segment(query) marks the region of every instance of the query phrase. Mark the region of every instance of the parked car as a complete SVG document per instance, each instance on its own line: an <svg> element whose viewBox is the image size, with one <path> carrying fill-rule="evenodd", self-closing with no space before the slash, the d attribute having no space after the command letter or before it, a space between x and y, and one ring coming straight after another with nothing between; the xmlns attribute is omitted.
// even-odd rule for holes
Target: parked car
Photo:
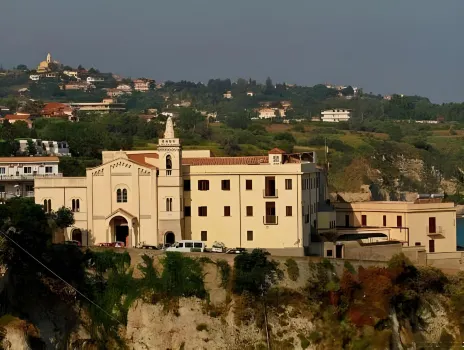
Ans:
<svg viewBox="0 0 464 350"><path fill-rule="evenodd" d="M70 240L63 242L67 245L72 245L81 246L81 242L80 242L76 240Z"/></svg>
<svg viewBox="0 0 464 350"><path fill-rule="evenodd" d="M231 248L226 251L226 254L240 254L246 252L246 249L244 248Z"/></svg>
<svg viewBox="0 0 464 350"><path fill-rule="evenodd" d="M116 241L118 242L113 242L101 243L97 244L97 246L104 247L125 247L125 243L120 241Z"/></svg>
<svg viewBox="0 0 464 350"><path fill-rule="evenodd" d="M190 252L194 251L203 252L205 251L206 245L204 242L200 241L187 240L183 240L181 241L175 243L175 244L168 248L166 248L166 251L169 252L177 251L178 252Z"/></svg>
<svg viewBox="0 0 464 350"><path fill-rule="evenodd" d="M225 244L221 242L214 242L212 247L211 252L216 253L223 253L226 249Z"/></svg>

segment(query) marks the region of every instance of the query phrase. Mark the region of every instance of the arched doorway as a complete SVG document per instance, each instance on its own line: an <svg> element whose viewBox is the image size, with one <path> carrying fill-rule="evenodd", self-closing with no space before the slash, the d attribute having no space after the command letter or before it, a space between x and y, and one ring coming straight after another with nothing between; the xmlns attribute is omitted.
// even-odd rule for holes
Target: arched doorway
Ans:
<svg viewBox="0 0 464 350"><path fill-rule="evenodd" d="M71 239L75 241L78 241L82 246L82 231L79 229L75 229L72 231L72 235Z"/></svg>
<svg viewBox="0 0 464 350"><path fill-rule="evenodd" d="M175 234L173 232L169 231L170 232L166 232L165 237L165 242L163 243L171 245L175 243Z"/></svg>
<svg viewBox="0 0 464 350"><path fill-rule="evenodd" d="M128 222L124 217L120 216L117 216L110 220L110 225L112 229L112 237L114 242L118 241L120 242L124 242L126 247L128 246L129 231L129 227Z"/></svg>

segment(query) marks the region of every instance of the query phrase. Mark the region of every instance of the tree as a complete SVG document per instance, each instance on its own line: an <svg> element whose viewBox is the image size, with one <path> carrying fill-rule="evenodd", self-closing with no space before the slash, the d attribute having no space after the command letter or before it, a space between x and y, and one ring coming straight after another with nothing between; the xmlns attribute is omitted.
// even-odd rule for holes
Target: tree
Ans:
<svg viewBox="0 0 464 350"><path fill-rule="evenodd" d="M27 139L27 149L28 155L33 156L37 154L37 150L33 141L29 139L28 141Z"/></svg>
<svg viewBox="0 0 464 350"><path fill-rule="evenodd" d="M44 103L41 101L36 101L28 100L22 110L23 112L31 114L33 116L37 116L41 115L42 111L44 107Z"/></svg>
<svg viewBox="0 0 464 350"><path fill-rule="evenodd" d="M59 208L56 212L52 213L52 216L58 228L63 229L71 226L75 223L74 214L70 209L63 206L63 207Z"/></svg>
<svg viewBox="0 0 464 350"><path fill-rule="evenodd" d="M233 116L228 116L225 120L226 125L227 125L232 128L237 129L247 129L251 122L250 118L245 113L241 113L241 114Z"/></svg>
<svg viewBox="0 0 464 350"><path fill-rule="evenodd" d="M19 64L16 68L18 70L23 71L27 71L28 69L28 67L27 66L23 64Z"/></svg>
<svg viewBox="0 0 464 350"><path fill-rule="evenodd" d="M234 262L235 275L233 288L235 293L241 294L245 291L257 296L266 294L270 287L283 277L283 272L278 267L278 262L267 259L268 253L260 249L254 249L251 254L247 252L245 252L235 257Z"/></svg>
<svg viewBox="0 0 464 350"><path fill-rule="evenodd" d="M273 83L270 77L269 76L266 80L265 84L265 88L264 93L267 94L272 94L274 92L275 88Z"/></svg>

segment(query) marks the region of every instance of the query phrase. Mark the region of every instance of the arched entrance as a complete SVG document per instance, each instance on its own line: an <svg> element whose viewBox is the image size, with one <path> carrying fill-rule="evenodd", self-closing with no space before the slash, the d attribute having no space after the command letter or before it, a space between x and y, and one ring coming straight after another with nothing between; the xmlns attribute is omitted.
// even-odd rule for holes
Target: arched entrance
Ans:
<svg viewBox="0 0 464 350"><path fill-rule="evenodd" d="M124 217L120 216L117 216L110 220L110 226L112 229L112 235L113 241L115 241L124 242L126 247L128 246L129 242L128 243L129 233L129 226L127 221Z"/></svg>
<svg viewBox="0 0 464 350"><path fill-rule="evenodd" d="M72 232L71 236L72 235L71 239L75 241L78 241L82 246L82 231L79 229L73 229Z"/></svg>
<svg viewBox="0 0 464 350"><path fill-rule="evenodd" d="M170 232L166 232L164 241L166 241L163 243L167 244L169 244L171 245L175 243L175 234L173 232L169 231Z"/></svg>

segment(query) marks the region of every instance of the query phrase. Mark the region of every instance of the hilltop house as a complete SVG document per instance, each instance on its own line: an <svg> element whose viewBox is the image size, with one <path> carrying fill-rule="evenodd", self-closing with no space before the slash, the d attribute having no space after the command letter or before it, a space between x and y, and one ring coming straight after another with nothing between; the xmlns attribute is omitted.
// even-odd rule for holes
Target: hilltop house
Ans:
<svg viewBox="0 0 464 350"><path fill-rule="evenodd" d="M329 110L325 110L321 112L322 117L320 119L324 122L344 122L348 121L351 117L352 112L348 109L331 109Z"/></svg>

